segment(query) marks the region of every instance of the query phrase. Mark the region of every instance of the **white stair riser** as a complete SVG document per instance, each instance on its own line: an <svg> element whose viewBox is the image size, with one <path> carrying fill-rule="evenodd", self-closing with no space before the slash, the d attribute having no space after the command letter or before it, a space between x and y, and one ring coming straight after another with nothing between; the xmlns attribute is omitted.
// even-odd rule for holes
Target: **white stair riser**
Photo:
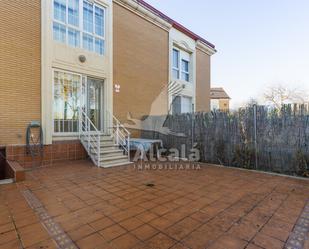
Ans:
<svg viewBox="0 0 309 249"><path fill-rule="evenodd" d="M101 137L100 142L101 143L114 143L115 144L114 140L112 139L102 139ZM88 142L88 138L84 138L83 141ZM91 142L92 140L92 142L95 140L90 139Z"/></svg>
<svg viewBox="0 0 309 249"><path fill-rule="evenodd" d="M109 153L103 152L101 150L100 157L101 159L113 157L120 157L124 155L124 152L123 151L119 151L107 152ZM91 154L95 154L97 153L93 153Z"/></svg>
<svg viewBox="0 0 309 249"><path fill-rule="evenodd" d="M128 160L128 156L124 155L116 155L118 156L114 156L108 157L109 156L101 157L100 156L100 161L103 162L115 161L120 160Z"/></svg>
<svg viewBox="0 0 309 249"><path fill-rule="evenodd" d="M128 165L132 163L128 160L118 160L116 161L106 162L102 162L100 163L100 167L108 168L109 167L119 166Z"/></svg>

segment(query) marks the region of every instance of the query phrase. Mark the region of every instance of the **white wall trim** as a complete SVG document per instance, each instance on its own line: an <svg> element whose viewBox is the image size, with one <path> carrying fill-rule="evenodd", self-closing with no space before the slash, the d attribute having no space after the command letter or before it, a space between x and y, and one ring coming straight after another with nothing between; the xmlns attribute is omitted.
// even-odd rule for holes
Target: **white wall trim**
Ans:
<svg viewBox="0 0 309 249"><path fill-rule="evenodd" d="M196 48L202 51L203 52L204 52L210 56L214 55L217 51L213 48L211 47L199 40L197 40L196 44Z"/></svg>
<svg viewBox="0 0 309 249"><path fill-rule="evenodd" d="M102 107L105 112L107 110L111 113L113 113L113 13L112 0L96 0L92 1L106 7L105 44L105 54L102 56L88 51L81 48L73 48L66 44L62 44L53 40L53 32L52 28L53 24L53 0L41 0L41 120L44 136L44 144L52 144L53 138L53 69L56 68L62 70L99 78L104 80L104 102ZM82 54L86 56L87 59L85 63L79 63L78 56Z"/></svg>
<svg viewBox="0 0 309 249"><path fill-rule="evenodd" d="M192 102L194 105L194 112L196 109L196 71L197 73L196 66L196 41L180 31L172 27L169 33L169 82L174 81L178 84L183 86L183 89L180 94L181 96L192 97ZM177 80L173 79L172 73L172 69L173 53L172 55L173 48L179 49L184 51L190 54L190 78L191 76L190 83L182 80ZM168 98L169 108L171 107L173 96L169 95Z"/></svg>

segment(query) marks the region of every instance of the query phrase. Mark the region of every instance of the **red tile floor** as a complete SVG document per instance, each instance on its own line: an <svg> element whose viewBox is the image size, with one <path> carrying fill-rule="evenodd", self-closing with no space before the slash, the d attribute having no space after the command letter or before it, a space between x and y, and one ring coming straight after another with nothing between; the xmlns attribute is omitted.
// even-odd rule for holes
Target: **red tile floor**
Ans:
<svg viewBox="0 0 309 249"><path fill-rule="evenodd" d="M202 165L200 170L137 170L134 165L107 169L94 168L89 161L77 161L69 163L63 163L50 167L29 171L24 182L18 184L0 185L0 249L30 248L45 249L49 248L116 249L167 249L196 248L224 249L245 248L249 249L308 248L309 207L308 203L309 191L309 181L241 170L206 165ZM151 187L145 185L150 183L155 185Z"/></svg>

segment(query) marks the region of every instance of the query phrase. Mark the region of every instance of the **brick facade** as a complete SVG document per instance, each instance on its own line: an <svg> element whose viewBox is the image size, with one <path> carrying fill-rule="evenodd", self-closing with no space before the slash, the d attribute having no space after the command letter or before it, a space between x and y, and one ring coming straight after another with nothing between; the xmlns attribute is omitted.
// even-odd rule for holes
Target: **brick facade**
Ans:
<svg viewBox="0 0 309 249"><path fill-rule="evenodd" d="M198 49L197 48L196 63L197 67L196 78L196 111L199 112L209 112L210 110L210 88L211 84L210 71L210 56L204 52Z"/></svg>
<svg viewBox="0 0 309 249"><path fill-rule="evenodd" d="M1 2L0 9L0 55L1 53L0 67L0 145L17 144L25 144L26 128L30 121L36 120L40 121L41 103L40 62L41 58L40 49L41 38L40 31L40 0L24 1L10 1L6 0Z"/></svg>
<svg viewBox="0 0 309 249"><path fill-rule="evenodd" d="M114 93L114 115L122 122L126 121L128 112L130 112L134 118L140 119L144 115L149 115L152 103L168 83L169 57L169 33L123 7L115 3L113 4L114 12L114 31L114 83L121 85L120 93ZM167 113L168 107L168 99L166 90L166 100L161 102L161 107L157 108L163 113Z"/></svg>

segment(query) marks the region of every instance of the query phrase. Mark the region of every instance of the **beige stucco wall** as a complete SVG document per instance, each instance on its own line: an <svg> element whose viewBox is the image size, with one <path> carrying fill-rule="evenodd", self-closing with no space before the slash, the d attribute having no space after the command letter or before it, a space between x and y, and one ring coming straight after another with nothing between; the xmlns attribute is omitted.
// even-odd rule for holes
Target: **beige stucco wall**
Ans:
<svg viewBox="0 0 309 249"><path fill-rule="evenodd" d="M33 120L40 120L40 59L40 0L34 0L30 1L5 1L0 4L0 52L1 56L0 65L0 145L15 144L25 144L25 136L28 123Z"/></svg>
<svg viewBox="0 0 309 249"><path fill-rule="evenodd" d="M210 56L204 52L198 49L196 51L196 111L199 112L209 112L210 110L210 62L211 64Z"/></svg>
<svg viewBox="0 0 309 249"><path fill-rule="evenodd" d="M168 72L169 66L168 62L169 54L169 41L168 32L114 2L113 8L114 14L114 26L114 84L119 84L121 88L119 93L114 92L114 114L121 122L126 123L128 111L132 114L133 118L139 119L144 115L155 115L167 113L168 105L167 91L166 87L168 82Z"/></svg>
<svg viewBox="0 0 309 249"><path fill-rule="evenodd" d="M219 110L224 111L228 111L229 109L229 99L220 99L219 102Z"/></svg>

